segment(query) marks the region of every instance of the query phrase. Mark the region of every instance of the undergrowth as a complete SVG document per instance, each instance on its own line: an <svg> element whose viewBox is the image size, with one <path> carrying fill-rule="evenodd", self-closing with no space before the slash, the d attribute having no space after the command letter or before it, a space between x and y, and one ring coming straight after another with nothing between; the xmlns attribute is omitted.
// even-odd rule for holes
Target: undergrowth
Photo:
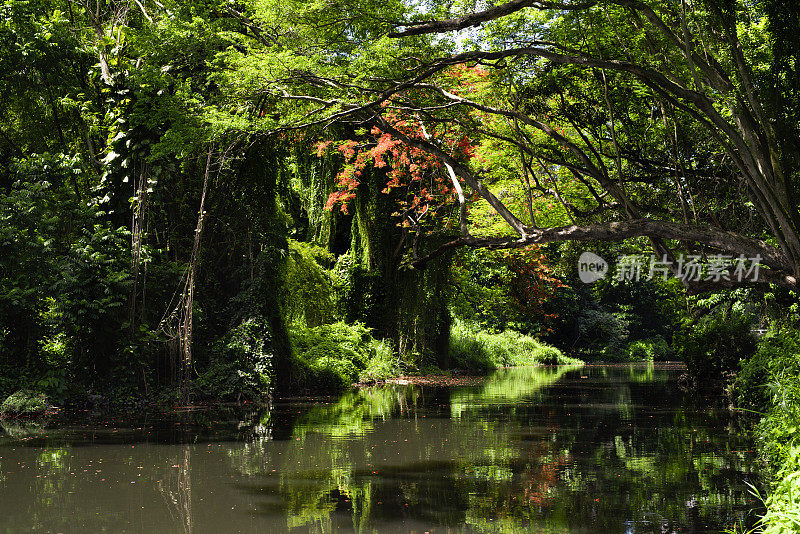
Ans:
<svg viewBox="0 0 800 534"><path fill-rule="evenodd" d="M304 389L315 388L330 391L344 390L353 383L379 380L399 375L399 360L390 342L373 338L370 329L359 323L349 324L341 322L312 327L294 326L290 328L290 336L295 354L297 384Z"/></svg>
<svg viewBox="0 0 800 534"><path fill-rule="evenodd" d="M485 372L504 366L547 365L580 363L579 360L565 356L559 349L545 344L532 337L510 330L495 334L483 331L474 325L456 318L451 327L450 338L450 354L455 366L472 372Z"/></svg>
<svg viewBox="0 0 800 534"><path fill-rule="evenodd" d="M768 494L762 499L767 510L753 531L765 534L781 534L800 533L800 332L790 329L775 329L760 340L756 353L743 364L735 385L738 395L737 404L749 412L756 412L762 415L756 429L760 451L766 462L772 478Z"/></svg>
<svg viewBox="0 0 800 534"><path fill-rule="evenodd" d="M30 390L23 389L16 392L9 396L0 406L0 417L33 417L42 415L47 411L49 404L46 394Z"/></svg>

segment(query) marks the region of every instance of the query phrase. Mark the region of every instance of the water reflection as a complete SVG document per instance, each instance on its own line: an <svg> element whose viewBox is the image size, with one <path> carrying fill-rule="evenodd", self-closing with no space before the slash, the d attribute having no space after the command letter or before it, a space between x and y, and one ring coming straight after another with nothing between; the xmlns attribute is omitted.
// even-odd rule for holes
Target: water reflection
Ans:
<svg viewBox="0 0 800 534"><path fill-rule="evenodd" d="M320 532L348 531L367 532L716 532L747 515L754 505L745 485L756 459L745 437L734 431L726 411L713 408L712 399L693 399L676 388L676 372L651 366L524 368L502 370L477 386L439 387L392 386L367 388L324 401L298 400L278 404L271 412L238 420L205 414L176 421L143 421L136 428L45 429L31 437L0 437L0 524L5 532Z"/></svg>
<svg viewBox="0 0 800 534"><path fill-rule="evenodd" d="M172 519L172 523L180 525L181 531L187 534L193 532L192 509L191 458L192 452L191 446L184 444L182 452L178 457L178 463L172 466L173 470L168 472L163 480L156 480L156 486L164 501Z"/></svg>
<svg viewBox="0 0 800 534"><path fill-rule="evenodd" d="M583 366L567 366L529 367L500 369L488 378L482 386L475 388L459 388L450 395L451 416L456 419L474 412L476 407L490 405L499 406L503 409L510 408L520 404L528 404L541 401L541 388L556 383L565 373L579 369Z"/></svg>
<svg viewBox="0 0 800 534"><path fill-rule="evenodd" d="M9 419L5 420L0 420L0 438L4 437L23 438L42 433L46 425L46 421L40 420L36 420L32 421L19 419Z"/></svg>

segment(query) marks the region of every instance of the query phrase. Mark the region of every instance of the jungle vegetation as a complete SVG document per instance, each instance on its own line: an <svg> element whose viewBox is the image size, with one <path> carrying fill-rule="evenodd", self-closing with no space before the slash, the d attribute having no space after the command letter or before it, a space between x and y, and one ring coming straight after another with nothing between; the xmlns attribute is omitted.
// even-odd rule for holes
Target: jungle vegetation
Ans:
<svg viewBox="0 0 800 534"><path fill-rule="evenodd" d="M719 0L403 1L277 0L2 0L0 18L0 398L24 388L57 404L264 400L268 395L321 388L336 390L405 373L462 369L477 372L505 365L567 363L574 360L682 359L696 384L727 386L732 404L756 415L777 480L765 525L798 525L798 324L800 139L800 8L792 2ZM679 276L682 257L721 262L715 276L628 280L610 276L591 285L580 283L575 262L588 250L616 265L627 254L651 255ZM758 265L758 279L736 277L736 260Z"/></svg>

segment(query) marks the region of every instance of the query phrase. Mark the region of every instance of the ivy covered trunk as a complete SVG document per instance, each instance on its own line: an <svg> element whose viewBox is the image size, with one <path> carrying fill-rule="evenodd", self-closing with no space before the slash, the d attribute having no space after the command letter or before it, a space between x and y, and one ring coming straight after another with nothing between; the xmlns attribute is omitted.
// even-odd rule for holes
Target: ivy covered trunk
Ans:
<svg viewBox="0 0 800 534"><path fill-rule="evenodd" d="M279 189L287 172L280 154L271 143L262 140L254 143L246 153L237 176L238 184L233 184L233 189L248 192L241 200L239 208L249 212L247 220L249 232L248 238L250 265L240 275L241 291L234 301L238 302L230 321L230 328L257 318L265 325L269 333L269 346L264 349L272 355L273 388L279 393L288 391L292 384L292 353L287 329L284 319L285 314L281 296L284 291L284 275L288 245L286 234L286 215L279 201Z"/></svg>
<svg viewBox="0 0 800 534"><path fill-rule="evenodd" d="M361 321L375 330L377 336L394 340L402 356L417 363L447 367L450 318L447 302L450 280L450 267L451 255L444 255L429 263L424 270L412 269L402 264L402 251L403 229L397 225L397 219L386 217L387 210L395 209L395 198L383 192L388 177L381 170L373 168L363 174L353 204L354 213L351 230L351 247L349 253L352 263L350 285L344 299L347 319Z"/></svg>

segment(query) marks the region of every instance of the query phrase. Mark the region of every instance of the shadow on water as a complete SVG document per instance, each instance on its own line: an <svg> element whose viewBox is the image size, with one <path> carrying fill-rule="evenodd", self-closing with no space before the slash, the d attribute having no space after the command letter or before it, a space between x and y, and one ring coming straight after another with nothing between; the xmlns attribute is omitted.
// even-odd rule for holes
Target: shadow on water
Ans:
<svg viewBox="0 0 800 534"><path fill-rule="evenodd" d="M237 419L231 415L193 414L180 420L138 421L133 425L86 428L67 426L18 437L0 436L0 523L6 532L79 532L98 531L159 532L426 532L717 532L741 519L752 520L755 505L745 483L755 481L755 453L726 410L707 398L692 398L677 387L678 370L644 365L501 369L477 385L450 387L386 386L351 391L338 398L277 403L270 412Z"/></svg>

